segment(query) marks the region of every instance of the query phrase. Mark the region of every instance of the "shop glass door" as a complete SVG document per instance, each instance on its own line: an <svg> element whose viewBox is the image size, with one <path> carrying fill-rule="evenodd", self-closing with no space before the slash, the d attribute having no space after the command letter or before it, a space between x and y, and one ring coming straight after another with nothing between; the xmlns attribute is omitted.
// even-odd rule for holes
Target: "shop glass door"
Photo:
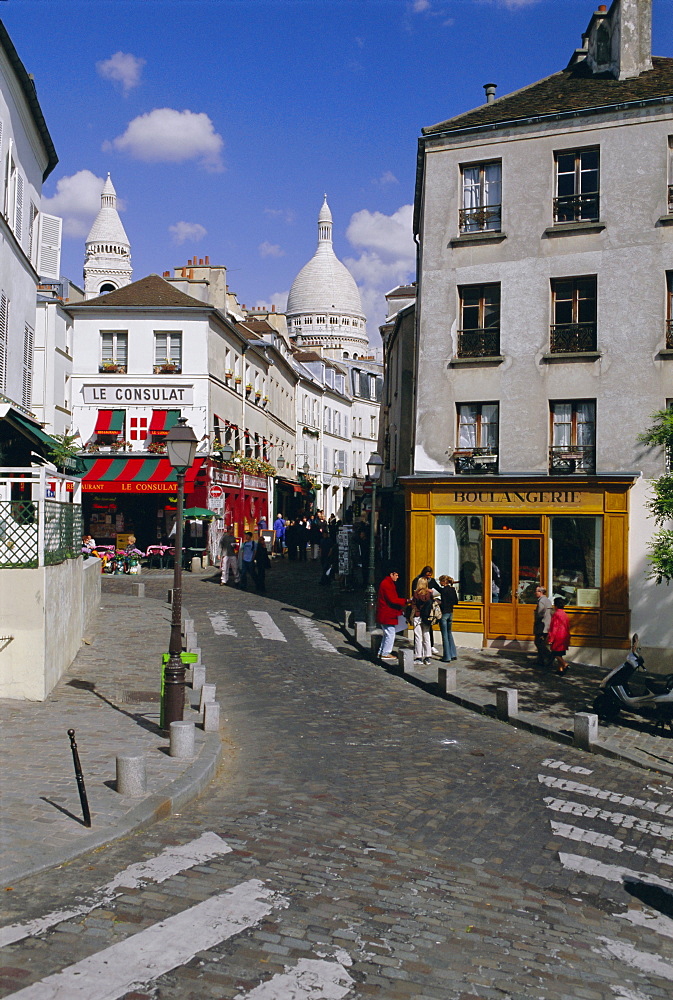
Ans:
<svg viewBox="0 0 673 1000"><path fill-rule="evenodd" d="M541 566L542 538L526 536L490 536L490 576L487 591L487 619L486 626L488 638L532 638L536 600L535 590L541 580Z"/></svg>

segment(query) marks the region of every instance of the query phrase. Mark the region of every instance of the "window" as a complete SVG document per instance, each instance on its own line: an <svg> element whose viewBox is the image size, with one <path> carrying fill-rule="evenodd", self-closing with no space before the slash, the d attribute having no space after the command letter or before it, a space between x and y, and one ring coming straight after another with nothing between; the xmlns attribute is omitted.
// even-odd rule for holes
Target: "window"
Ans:
<svg viewBox="0 0 673 1000"><path fill-rule="evenodd" d="M340 411L336 410L334 412L334 434L341 436L341 415Z"/></svg>
<svg viewBox="0 0 673 1000"><path fill-rule="evenodd" d="M501 161L491 162L462 167L462 207L459 213L459 229L461 233L469 233L489 231L499 232L501 228Z"/></svg>
<svg viewBox="0 0 673 1000"><path fill-rule="evenodd" d="M101 358L100 371L114 373L114 372L127 373L127 358L128 336L127 331L101 331Z"/></svg>
<svg viewBox="0 0 673 1000"><path fill-rule="evenodd" d="M370 419L371 424L370 429L370 437L374 440L377 436L377 425L376 416L371 416Z"/></svg>
<svg viewBox="0 0 673 1000"><path fill-rule="evenodd" d="M562 596L568 606L600 607L602 521L601 517L552 517L550 527L551 597Z"/></svg>
<svg viewBox="0 0 673 1000"><path fill-rule="evenodd" d="M148 419L145 417L129 417L129 440L134 441L145 441L148 435Z"/></svg>
<svg viewBox="0 0 673 1000"><path fill-rule="evenodd" d="M13 153L13 142L10 138L6 161L4 212L9 225L20 244L22 240L24 188L24 180L17 166Z"/></svg>
<svg viewBox="0 0 673 1000"><path fill-rule="evenodd" d="M596 351L597 347L597 279L595 275L585 277L553 279L551 284L553 309L553 323L551 327L551 353L570 353Z"/></svg>
<svg viewBox="0 0 673 1000"><path fill-rule="evenodd" d="M489 472L494 473L498 471L498 421L499 403L462 403L457 405L458 431L458 447L454 453L454 465L457 473Z"/></svg>
<svg viewBox="0 0 673 1000"><path fill-rule="evenodd" d="M551 438L550 461L550 472L564 474L578 472L595 472L595 400L550 401Z"/></svg>
<svg viewBox="0 0 673 1000"><path fill-rule="evenodd" d="M182 336L181 332L155 332L155 349L154 374L180 373L182 368Z"/></svg>
<svg viewBox="0 0 673 1000"><path fill-rule="evenodd" d="M498 356L500 352L500 283L466 286L459 288L460 306L460 328L458 332L458 357L491 357Z"/></svg>
<svg viewBox="0 0 673 1000"><path fill-rule="evenodd" d="M667 310L666 333L666 349L673 349L673 270L666 273L667 287Z"/></svg>
<svg viewBox="0 0 673 1000"><path fill-rule="evenodd" d="M668 213L673 215L673 136L669 136L668 141Z"/></svg>
<svg viewBox="0 0 673 1000"><path fill-rule="evenodd" d="M9 307L9 302L3 290L0 294L0 391L4 392L6 388L6 372L8 333Z"/></svg>
<svg viewBox="0 0 673 1000"><path fill-rule="evenodd" d="M323 428L326 433L331 433L331 409L325 406L324 411Z"/></svg>
<svg viewBox="0 0 673 1000"><path fill-rule="evenodd" d="M590 149L564 151L555 153L556 177L556 196L554 200L554 223L589 221L597 221L599 217L599 149Z"/></svg>
<svg viewBox="0 0 673 1000"><path fill-rule="evenodd" d="M435 516L435 559L436 575L445 574L450 576L458 582L458 594L461 601L483 602L483 517L471 515L447 516Z"/></svg>
<svg viewBox="0 0 673 1000"><path fill-rule="evenodd" d="M33 360L34 338L34 330L27 324L25 324L24 333L23 368L22 391L22 400L23 406L27 409L31 409L32 395Z"/></svg>

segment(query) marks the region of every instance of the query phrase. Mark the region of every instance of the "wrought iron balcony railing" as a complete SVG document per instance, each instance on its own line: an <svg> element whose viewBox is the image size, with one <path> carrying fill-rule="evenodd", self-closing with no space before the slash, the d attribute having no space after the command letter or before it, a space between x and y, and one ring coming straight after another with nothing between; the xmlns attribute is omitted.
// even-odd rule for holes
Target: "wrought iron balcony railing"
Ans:
<svg viewBox="0 0 673 1000"><path fill-rule="evenodd" d="M562 196L554 198L553 207L555 223L590 221L597 221L599 217L599 205L600 199L599 192L592 192L579 194Z"/></svg>
<svg viewBox="0 0 673 1000"><path fill-rule="evenodd" d="M498 448L476 447L472 449L456 449L453 454L454 466L457 474L498 474Z"/></svg>
<svg viewBox="0 0 673 1000"><path fill-rule="evenodd" d="M595 446L570 446L554 446L550 447L549 466L550 473L559 475L581 473L596 473Z"/></svg>
<svg viewBox="0 0 673 1000"><path fill-rule="evenodd" d="M669 319L667 322L666 331L666 349L673 349L673 319Z"/></svg>
<svg viewBox="0 0 673 1000"><path fill-rule="evenodd" d="M556 324L550 327L550 347L551 353L570 353L593 352L597 351L597 333L596 322L590 323Z"/></svg>
<svg viewBox="0 0 673 1000"><path fill-rule="evenodd" d="M498 356L500 352L500 328L490 328L488 329L474 329L458 331L458 349L457 356L461 358L473 358Z"/></svg>
<svg viewBox="0 0 673 1000"><path fill-rule="evenodd" d="M499 232L501 228L501 204L469 208L464 208L459 210L459 227L460 233L469 233L487 231Z"/></svg>
<svg viewBox="0 0 673 1000"><path fill-rule="evenodd" d="M668 212L673 214L673 184L668 186Z"/></svg>

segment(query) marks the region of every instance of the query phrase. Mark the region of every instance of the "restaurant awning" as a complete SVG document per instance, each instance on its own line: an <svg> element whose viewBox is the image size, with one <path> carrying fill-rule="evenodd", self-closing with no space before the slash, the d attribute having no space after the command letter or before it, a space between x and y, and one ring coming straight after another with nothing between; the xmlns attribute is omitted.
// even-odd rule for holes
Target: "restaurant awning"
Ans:
<svg viewBox="0 0 673 1000"><path fill-rule="evenodd" d="M150 435L166 435L175 425L180 418L180 410L153 410L149 428Z"/></svg>
<svg viewBox="0 0 673 1000"><path fill-rule="evenodd" d="M177 488L177 475L167 458L158 456L135 456L126 455L122 457L82 457L85 470L82 479L83 492L148 494L157 493L175 493ZM185 476L185 493L193 492L195 479L205 459L198 457Z"/></svg>
<svg viewBox="0 0 673 1000"><path fill-rule="evenodd" d="M118 435L124 426L125 410L119 410L106 409L99 410L96 425L93 432L97 435Z"/></svg>

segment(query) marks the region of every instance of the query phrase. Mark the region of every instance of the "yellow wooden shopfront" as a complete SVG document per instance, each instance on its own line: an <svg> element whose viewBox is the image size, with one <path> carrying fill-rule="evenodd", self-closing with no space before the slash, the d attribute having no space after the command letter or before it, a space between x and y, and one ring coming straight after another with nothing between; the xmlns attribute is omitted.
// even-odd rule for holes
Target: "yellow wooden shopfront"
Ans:
<svg viewBox="0 0 673 1000"><path fill-rule="evenodd" d="M454 613L453 631L482 633L484 645L532 641L536 585L546 585L550 597L563 596L571 623L572 645L625 649L629 640L628 547L629 493L633 477L602 477L580 482L576 479L498 477L497 481L480 478L415 476L405 479L408 551L408 579L412 579L425 564L434 567L435 577L445 573L457 580L460 602Z"/></svg>

